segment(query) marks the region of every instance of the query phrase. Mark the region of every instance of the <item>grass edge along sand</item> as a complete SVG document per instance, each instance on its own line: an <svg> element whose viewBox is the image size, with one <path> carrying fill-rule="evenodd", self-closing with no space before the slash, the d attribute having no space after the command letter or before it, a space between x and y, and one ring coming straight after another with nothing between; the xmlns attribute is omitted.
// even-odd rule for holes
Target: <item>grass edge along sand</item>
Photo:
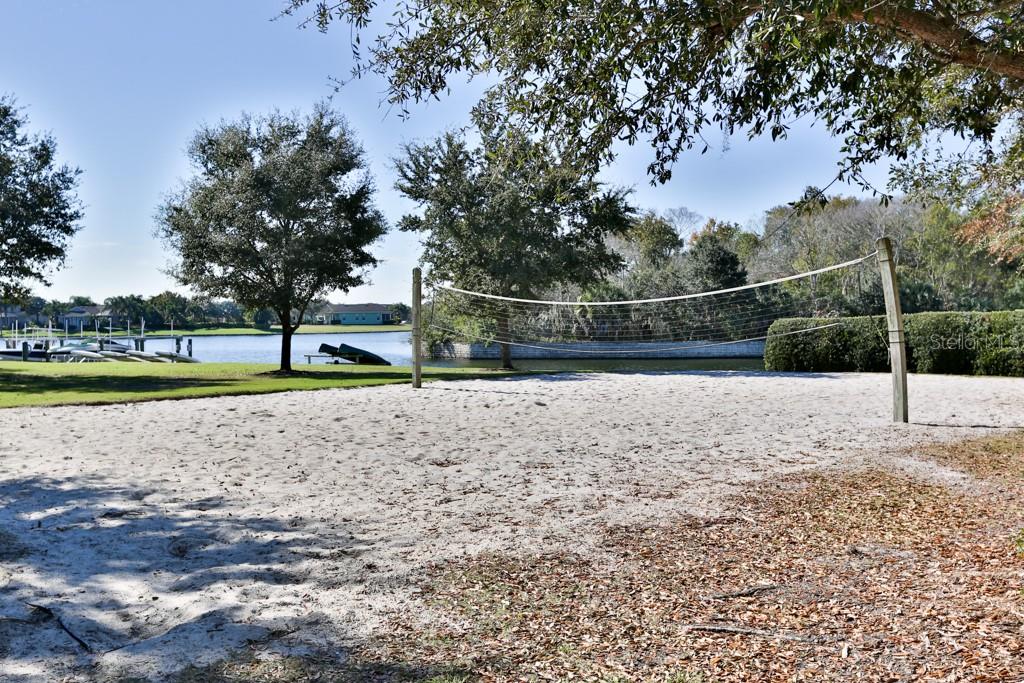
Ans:
<svg viewBox="0 0 1024 683"><path fill-rule="evenodd" d="M289 375L274 374L277 366L273 364L224 363L179 364L109 363L72 364L68 363L13 363L0 363L0 408L42 406L105 404L156 400L256 394L407 383L411 382L411 368L403 366L330 365L309 366ZM424 381L467 379L523 374L476 368L447 368L425 367L423 373Z"/></svg>

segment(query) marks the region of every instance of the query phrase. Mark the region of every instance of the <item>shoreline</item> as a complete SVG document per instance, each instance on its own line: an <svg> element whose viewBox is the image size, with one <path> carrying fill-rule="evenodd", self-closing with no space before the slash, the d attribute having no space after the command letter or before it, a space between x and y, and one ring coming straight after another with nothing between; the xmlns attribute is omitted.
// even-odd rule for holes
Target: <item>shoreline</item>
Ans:
<svg viewBox="0 0 1024 683"><path fill-rule="evenodd" d="M164 329L145 333L146 339L183 337L224 336L282 336L282 331L274 328L263 330L256 328L227 328L203 328L192 330L168 330ZM303 325L292 334L296 335L317 334L382 334L411 332L411 325L322 326L312 325ZM138 333L129 334L123 330L116 330L111 336L101 328L99 337L112 338L139 337ZM85 330L81 333L69 333L67 338L95 338L95 330ZM0 336L0 340L15 339L33 339L24 335L15 337L5 331ZM55 328L51 332L55 338L64 338L63 330Z"/></svg>

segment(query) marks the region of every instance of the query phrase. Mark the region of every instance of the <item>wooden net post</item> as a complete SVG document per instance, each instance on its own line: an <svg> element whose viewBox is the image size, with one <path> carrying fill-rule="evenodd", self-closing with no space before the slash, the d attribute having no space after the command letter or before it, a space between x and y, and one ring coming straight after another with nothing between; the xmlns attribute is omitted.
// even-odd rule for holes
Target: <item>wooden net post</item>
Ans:
<svg viewBox="0 0 1024 683"><path fill-rule="evenodd" d="M421 269L417 267L413 269L412 294L412 388L420 388L422 376L421 360L422 342L422 301L421 284L422 276Z"/></svg>
<svg viewBox="0 0 1024 683"><path fill-rule="evenodd" d="M877 240L877 257L881 275L883 292L885 301L889 349L893 388L893 422L908 422L907 361L906 344L896 271L891 241L884 237Z"/></svg>

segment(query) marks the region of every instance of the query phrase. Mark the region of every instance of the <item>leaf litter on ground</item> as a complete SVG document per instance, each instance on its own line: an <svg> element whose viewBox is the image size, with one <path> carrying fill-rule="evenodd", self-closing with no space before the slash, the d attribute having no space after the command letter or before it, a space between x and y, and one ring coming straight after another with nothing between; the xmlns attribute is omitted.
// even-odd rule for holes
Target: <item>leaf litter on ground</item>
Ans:
<svg viewBox="0 0 1024 683"><path fill-rule="evenodd" d="M920 449L918 453L978 478L969 491L876 468L794 475L763 484L733 500L737 513L714 519L686 517L657 525L600 527L600 554L481 555L453 564L432 566L420 586L424 606L436 616L428 627L418 618L396 616L385 633L362 647L355 656L364 661L407 661L427 665L457 665L482 681L558 680L701 681L879 680L990 681L1024 680L1024 558L1017 546L1024 523L1024 433Z"/></svg>

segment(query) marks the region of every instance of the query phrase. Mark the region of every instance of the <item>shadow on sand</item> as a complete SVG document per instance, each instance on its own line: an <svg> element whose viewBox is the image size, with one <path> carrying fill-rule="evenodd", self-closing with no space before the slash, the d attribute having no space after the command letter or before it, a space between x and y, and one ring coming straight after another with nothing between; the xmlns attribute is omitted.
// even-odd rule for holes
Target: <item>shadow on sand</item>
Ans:
<svg viewBox="0 0 1024 683"><path fill-rule="evenodd" d="M222 497L189 498L186 490L116 487L98 478L72 477L53 478L23 477L0 482L0 662L0 679L16 683L102 673L110 681L145 681L156 672L174 672L189 668L200 677L158 676L161 680L247 681L217 673L218 662L257 643L269 643L288 636L291 646L308 653L329 650L331 660L348 667L345 649L330 645L348 637L330 616L316 611L308 596L348 585L358 588L372 578L372 565L359 556L367 547L352 524L327 523L319 517L283 519L271 516L243 516ZM380 664L380 680L409 679L416 667Z"/></svg>

